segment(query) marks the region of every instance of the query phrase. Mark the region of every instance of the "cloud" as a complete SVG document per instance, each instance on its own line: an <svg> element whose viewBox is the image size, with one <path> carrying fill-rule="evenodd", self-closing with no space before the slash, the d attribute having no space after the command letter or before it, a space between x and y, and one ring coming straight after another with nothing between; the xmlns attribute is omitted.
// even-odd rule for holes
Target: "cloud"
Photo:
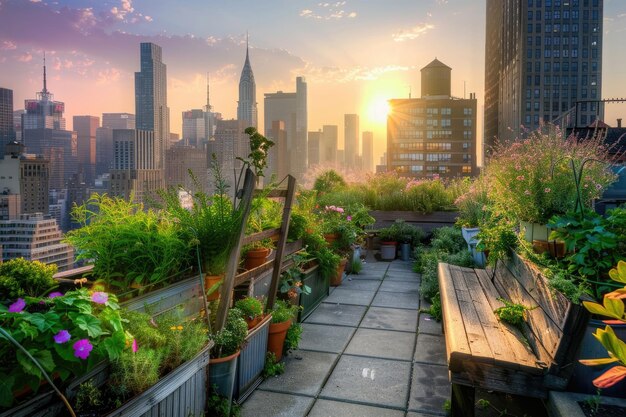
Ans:
<svg viewBox="0 0 626 417"><path fill-rule="evenodd" d="M401 42L409 40L413 40L425 34L436 27L432 24L428 23L421 23L409 29L403 29L397 32L392 35L393 39L397 42Z"/></svg>
<svg viewBox="0 0 626 417"><path fill-rule="evenodd" d="M20 62L30 62L33 58L32 54L28 53L24 53L24 54L19 55L17 59Z"/></svg>
<svg viewBox="0 0 626 417"><path fill-rule="evenodd" d="M14 43L10 41L2 41L2 43L0 45L0 50L15 50L17 47L18 46Z"/></svg>
<svg viewBox="0 0 626 417"><path fill-rule="evenodd" d="M117 82L120 78L122 72L116 68L112 67L102 70L98 71L96 83L101 85L104 84L108 84Z"/></svg>
<svg viewBox="0 0 626 417"><path fill-rule="evenodd" d="M364 80L371 81L379 78L386 73L395 72L404 72L414 69L414 67L391 65L376 67L367 67L357 66L350 68L328 67L316 67L309 65L301 72L311 81L317 83L345 83Z"/></svg>
<svg viewBox="0 0 626 417"><path fill-rule="evenodd" d="M357 14L355 11L348 11L344 9L348 1L339 1L337 2L321 2L311 9L304 9L300 11L299 16L310 19L319 20L339 20L345 18L350 18L348 19L356 18Z"/></svg>

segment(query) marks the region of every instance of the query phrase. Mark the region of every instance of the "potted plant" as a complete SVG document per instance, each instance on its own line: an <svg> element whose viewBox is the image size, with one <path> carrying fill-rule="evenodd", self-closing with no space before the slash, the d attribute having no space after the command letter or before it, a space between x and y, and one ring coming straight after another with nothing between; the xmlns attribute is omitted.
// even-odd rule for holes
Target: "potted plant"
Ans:
<svg viewBox="0 0 626 417"><path fill-rule="evenodd" d="M210 335L210 338L214 344L211 353L209 376L209 382L210 386L216 385L218 393L231 401L232 399L235 379L236 361L248 332L248 326L243 317L242 313L239 309L233 308L229 310L225 326L222 330Z"/></svg>
<svg viewBox="0 0 626 417"><path fill-rule="evenodd" d="M274 247L274 243L269 237L246 245L242 248L242 252L244 255L244 267L247 271L258 267L264 264L269 256Z"/></svg>
<svg viewBox="0 0 626 417"><path fill-rule="evenodd" d="M552 216L565 214L576 209L580 205L588 207L592 200L602 195L603 190L615 180L615 176L609 169L607 148L601 143L602 138L579 140L573 135L564 139L558 127L549 125L527 135L527 139L497 144L484 170L490 184L486 195L494 204L496 212L503 213L521 222L521 229L527 241L548 240L549 230L546 225Z"/></svg>
<svg viewBox="0 0 626 417"><path fill-rule="evenodd" d="M259 299L252 297L245 297L235 302L235 307L241 311L249 329L253 328L260 322L263 317L263 303Z"/></svg>
<svg viewBox="0 0 626 417"><path fill-rule="evenodd" d="M276 300L275 306L272 310L272 321L269 328L268 351L274 354L277 362L281 360L283 354L283 350L286 334L291 325L292 321L296 316L299 308L290 304L282 300Z"/></svg>
<svg viewBox="0 0 626 417"><path fill-rule="evenodd" d="M0 301L5 301L14 300L20 297L35 297L42 296L58 286L58 282L54 280L53 276L57 272L57 268L55 264L47 265L38 261L30 261L23 258L15 258L0 264Z"/></svg>
<svg viewBox="0 0 626 417"><path fill-rule="evenodd" d="M126 291L130 288L140 288L150 285L150 289L157 288L191 264L192 256L191 248L183 230L168 213L144 209L143 205L104 195L94 194L85 204L73 207L72 218L83 227L70 231L66 236L66 240L77 249L77 259L93 262L91 276L102 283L104 288L114 291Z"/></svg>
<svg viewBox="0 0 626 417"><path fill-rule="evenodd" d="M486 175L481 175L470 184L466 192L457 197L454 204L458 210L458 216L456 222L462 229L462 234L470 249L472 245L475 247L476 241L475 236L479 233L479 228L487 219L487 215L491 212L487 209L490 203L487 195L488 185Z"/></svg>
<svg viewBox="0 0 626 417"><path fill-rule="evenodd" d="M382 260L393 260L396 258L397 246L397 238L395 230L389 227L378 230L378 236L380 240L380 252Z"/></svg>

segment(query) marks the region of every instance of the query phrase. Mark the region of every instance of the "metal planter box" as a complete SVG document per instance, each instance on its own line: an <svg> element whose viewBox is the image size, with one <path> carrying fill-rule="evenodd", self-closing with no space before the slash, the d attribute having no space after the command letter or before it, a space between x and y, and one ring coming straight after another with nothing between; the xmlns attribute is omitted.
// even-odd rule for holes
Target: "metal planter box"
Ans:
<svg viewBox="0 0 626 417"><path fill-rule="evenodd" d="M304 272L305 276L303 280L303 283L311 288L311 293L307 295L300 294L299 300L299 304L302 308L299 314L299 321L301 322L305 320L329 293L329 277L322 278L317 265Z"/></svg>
<svg viewBox="0 0 626 417"><path fill-rule="evenodd" d="M269 332L269 326L271 322L271 315L267 315L262 322L249 332L244 346L238 358L237 371L237 375L233 397L238 403L242 403L254 390L260 383L262 379L261 375L264 369L267 349L267 344Z"/></svg>

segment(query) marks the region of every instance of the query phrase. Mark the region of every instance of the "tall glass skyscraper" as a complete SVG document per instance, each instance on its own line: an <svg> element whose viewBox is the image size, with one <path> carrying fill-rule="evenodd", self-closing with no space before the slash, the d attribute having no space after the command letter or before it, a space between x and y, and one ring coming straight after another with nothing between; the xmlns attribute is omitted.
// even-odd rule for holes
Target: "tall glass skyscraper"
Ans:
<svg viewBox="0 0 626 417"><path fill-rule="evenodd" d="M487 0L485 87L485 143L490 146L496 138L507 140L519 137L522 132L521 126L533 130L543 122L551 122L571 110L573 117L572 124L579 127L591 124L595 119L603 117L603 110L600 106L602 79L602 62L603 0Z"/></svg>
<svg viewBox="0 0 626 417"><path fill-rule="evenodd" d="M258 114L256 98L256 86L254 77L249 58L249 49L247 44L246 47L246 57L243 69L241 74L239 86L239 98L237 110L237 119L245 122L246 127L251 126L258 127Z"/></svg>
<svg viewBox="0 0 626 417"><path fill-rule="evenodd" d="M163 169L165 151L169 146L169 109L167 105L166 65L162 61L162 51L160 46L152 43L140 43L140 72L135 73L136 130L154 131L155 153L159 164L156 169Z"/></svg>

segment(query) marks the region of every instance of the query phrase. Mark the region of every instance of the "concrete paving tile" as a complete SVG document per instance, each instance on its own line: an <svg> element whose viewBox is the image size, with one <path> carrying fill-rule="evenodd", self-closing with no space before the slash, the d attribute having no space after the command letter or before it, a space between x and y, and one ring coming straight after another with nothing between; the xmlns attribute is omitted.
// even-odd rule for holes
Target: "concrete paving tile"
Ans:
<svg viewBox="0 0 626 417"><path fill-rule="evenodd" d="M375 405L382 405L404 409L407 395L410 376L410 365L406 362L343 355L340 359L320 394L320 398L329 399L340 399Z"/></svg>
<svg viewBox="0 0 626 417"><path fill-rule="evenodd" d="M427 313L420 313L419 322L418 333L426 333L436 335L443 335L442 327L442 323L437 321L433 318Z"/></svg>
<svg viewBox="0 0 626 417"><path fill-rule="evenodd" d="M313 396L318 393L331 368L337 356L336 354L299 350L294 352L285 358L285 373L279 376L267 379L260 385L259 389L264 390L276 391L285 393L300 394Z"/></svg>
<svg viewBox="0 0 626 417"><path fill-rule="evenodd" d="M380 285L382 281L376 280L357 279L357 275L350 274L347 279L342 282L341 288L354 290L371 291L376 291Z"/></svg>
<svg viewBox="0 0 626 417"><path fill-rule="evenodd" d="M304 417L315 398L301 396L262 391L256 390L246 401L241 407L241 417Z"/></svg>
<svg viewBox="0 0 626 417"><path fill-rule="evenodd" d="M420 275L414 272L394 271L388 271L385 276L385 280L398 281L421 282L421 278Z"/></svg>
<svg viewBox="0 0 626 417"><path fill-rule="evenodd" d="M414 361L423 363L443 365L447 365L447 361L445 343L445 338L441 335L434 335L423 333L418 333L414 357Z"/></svg>
<svg viewBox="0 0 626 417"><path fill-rule="evenodd" d="M339 353L343 351L356 329L351 327L328 325L324 325L308 323L302 323L303 330L302 337L299 345L300 349L321 351L335 353Z"/></svg>
<svg viewBox="0 0 626 417"><path fill-rule="evenodd" d="M364 269L358 275L354 274L349 276L354 280L360 280L358 281L367 280L375 280L382 281L385 275L385 270L378 270Z"/></svg>
<svg viewBox="0 0 626 417"><path fill-rule="evenodd" d="M413 411L435 413L442 413L445 401L451 399L451 387L448 378L448 369L444 366L419 364L417 362L414 367L410 393L409 406L409 410Z"/></svg>
<svg viewBox="0 0 626 417"><path fill-rule="evenodd" d="M365 262L364 265L364 269L371 270L379 271L382 270L387 270L390 264L389 262Z"/></svg>
<svg viewBox="0 0 626 417"><path fill-rule="evenodd" d="M412 360L415 340L415 333L401 332L384 330L364 329L359 328L356 332L349 344L345 352L347 354L361 355L387 359L406 360Z"/></svg>
<svg viewBox="0 0 626 417"><path fill-rule="evenodd" d="M385 279L381 285L379 291L391 292L408 293L413 293L417 297L419 292L420 284L418 281L409 282L405 281L401 281L391 280Z"/></svg>
<svg viewBox="0 0 626 417"><path fill-rule="evenodd" d="M377 307L370 307L361 324L361 327L368 328L414 332L416 331L417 319L418 312L412 310Z"/></svg>
<svg viewBox="0 0 626 417"><path fill-rule="evenodd" d="M304 321L307 323L312 323L336 325L352 326L357 327L366 310L366 306L353 306L355 305L321 303L309 317Z"/></svg>
<svg viewBox="0 0 626 417"><path fill-rule="evenodd" d="M324 300L325 303L333 303L342 304L359 305L368 306L374 298L375 291L363 291L351 289L341 288L337 288L333 293Z"/></svg>
<svg viewBox="0 0 626 417"><path fill-rule="evenodd" d="M411 271L413 266L414 261L413 260L407 261L395 260L390 264L389 269L391 271Z"/></svg>
<svg viewBox="0 0 626 417"><path fill-rule="evenodd" d="M316 401L308 417L404 417L404 412L399 410L395 410L349 403L321 399Z"/></svg>
<svg viewBox="0 0 626 417"><path fill-rule="evenodd" d="M411 293L401 293L385 292L379 291L376 295L371 305L373 306L384 307L402 308L418 310L420 305L420 304L417 296Z"/></svg>
<svg viewBox="0 0 626 417"><path fill-rule="evenodd" d="M442 410L441 412L435 413L423 413L411 412L407 413L406 417L431 417L442 416L444 417L449 415L447 414Z"/></svg>

